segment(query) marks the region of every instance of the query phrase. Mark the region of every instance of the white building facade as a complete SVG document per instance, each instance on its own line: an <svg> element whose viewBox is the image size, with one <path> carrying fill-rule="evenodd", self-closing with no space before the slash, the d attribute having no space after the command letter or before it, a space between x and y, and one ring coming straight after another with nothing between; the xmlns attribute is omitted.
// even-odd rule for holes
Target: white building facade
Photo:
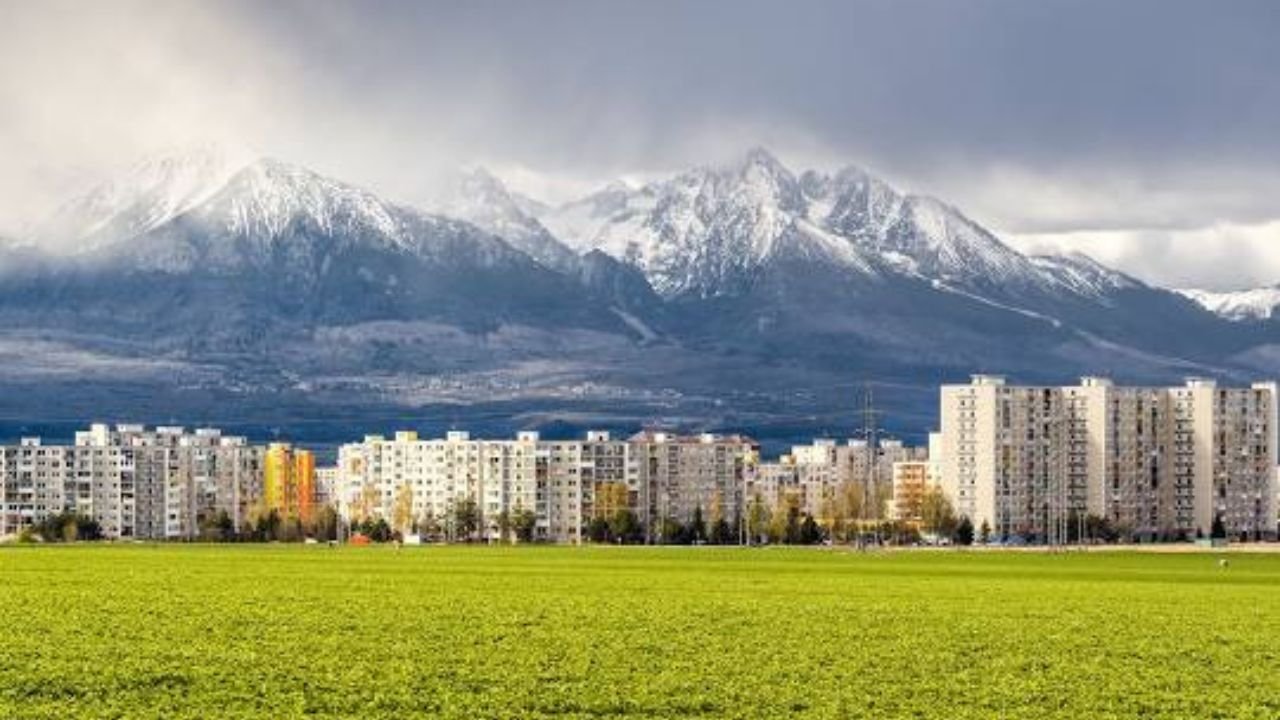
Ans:
<svg viewBox="0 0 1280 720"><path fill-rule="evenodd" d="M698 507L708 520L717 515L733 521L741 511L742 485L748 463L754 461L754 443L738 436L682 436L648 431L622 441L603 431L591 431L581 440L546 440L529 431L508 440L473 440L467 433L451 432L441 439L422 439L414 432L401 432L390 438L374 435L339 449L335 483L336 508L348 522L370 517L395 518L397 499L412 493L411 515L419 526L433 524L442 528L445 539L457 539L449 531L460 502L475 501L480 515L479 540L501 539L505 523L522 511L531 511L535 518L534 540L567 543L582 543L589 520L629 509L643 526L656 529L664 517L688 523Z"/></svg>
<svg viewBox="0 0 1280 720"><path fill-rule="evenodd" d="M37 438L24 438L18 445L0 447L0 536L18 532L53 514L70 512L96 520L104 536L113 539L191 539L199 536L201 524L225 512L237 530L246 522L252 505L261 497L263 448L249 445L244 438L224 436L216 429L199 429L189 434L183 428L96 424L77 434L73 445L45 445Z"/></svg>

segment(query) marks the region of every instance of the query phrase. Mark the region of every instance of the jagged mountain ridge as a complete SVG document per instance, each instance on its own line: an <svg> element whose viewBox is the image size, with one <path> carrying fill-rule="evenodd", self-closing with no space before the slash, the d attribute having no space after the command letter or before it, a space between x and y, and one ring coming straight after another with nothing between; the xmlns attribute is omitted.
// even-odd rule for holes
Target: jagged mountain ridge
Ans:
<svg viewBox="0 0 1280 720"><path fill-rule="evenodd" d="M1079 289L1057 272L1044 272L1040 265L1000 242L996 237L952 207L933 198L903 194L853 166L829 176L812 170L796 175L768 152L756 147L737 163L720 168L703 167L635 189L617 183L581 200L548 210L539 220L578 251L597 249L642 268L660 294L667 298L688 294L708 297L740 291L743 282L773 257L799 251L865 275L910 275L980 292L1036 291L1074 293Z"/></svg>
<svg viewBox="0 0 1280 720"><path fill-rule="evenodd" d="M84 325L203 352L224 347L268 352L271 332L294 336L324 326L390 320L440 322L476 332L512 323L580 328L639 336L611 307L606 286L599 295L577 277L550 270L498 237L468 223L386 202L373 193L276 160L262 159L243 166L213 190L201 189L201 201L140 233L65 257L47 257L39 272L17 277L0 289L0 310L20 324L80 329ZM123 203L129 214L137 203Z"/></svg>
<svg viewBox="0 0 1280 720"><path fill-rule="evenodd" d="M456 218L389 203L373 193L275 160L255 160L197 190L189 183L167 193L142 182L139 197L199 198L191 202L131 202L117 189L122 214L137 217L136 207L160 207L142 231L90 245L68 257L25 258L0 287L0 320L11 332L56 334L73 347L199 364L222 376L219 387L298 388L299 403L319 402L316 385L367 388L336 397L411 406L436 396L384 390L405 382L467 387L448 402L541 402L564 408L605 396L605 411L642 419L656 412L710 420L733 405L758 407L757 423L821 409L837 397L815 389L870 376L920 387L979 369L1055 379L1123 367L1131 377L1168 379L1189 372L1242 372L1232 358L1248 356L1255 372L1266 335L1219 318L1182 296L1145 285L1083 256L1026 257L944 202L900 193L859 169L795 174L766 151L756 150L725 168L702 168L638 187L617 183L578 201L553 208L522 197L484 171L472 172L449 207ZM135 227L109 218L102 227Z"/></svg>
<svg viewBox="0 0 1280 720"><path fill-rule="evenodd" d="M810 170L796 175L766 150L756 148L735 163L720 167L702 167L636 188L616 183L583 199L550 209L538 219L576 250L598 249L641 270L664 300L684 304L738 298L757 307L766 324L776 325L776 300L795 290L811 274L832 275L827 284L833 298L807 298L819 316L834 307L842 314L869 313L895 318L904 338L916 337L913 330L941 318L922 316L922 309L934 306L937 294L945 299L943 316L960 305L978 305L1009 322L1032 319L1058 333L1065 329L1075 334L1054 342L1096 341L1108 337L1182 360L1207 356L1199 338L1211 337L1224 347L1239 350L1259 339L1220 329L1220 323L1185 298L1111 269L1082 254L1029 257L1012 248L952 206L932 198L901 193L859 168L849 167L830 175ZM813 319L797 308L793 322L808 324ZM957 322L968 323L967 309L958 309ZM935 345L933 333L923 340L925 347ZM1170 332L1171 326L1182 326L1185 332ZM1000 346L998 337L986 344Z"/></svg>

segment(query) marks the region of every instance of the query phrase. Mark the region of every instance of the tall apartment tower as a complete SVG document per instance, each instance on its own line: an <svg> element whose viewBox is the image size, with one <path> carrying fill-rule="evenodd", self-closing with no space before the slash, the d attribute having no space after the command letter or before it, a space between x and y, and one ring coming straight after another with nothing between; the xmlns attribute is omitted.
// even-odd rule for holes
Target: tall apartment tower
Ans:
<svg viewBox="0 0 1280 720"><path fill-rule="evenodd" d="M1194 487L1194 519L1197 527L1208 531L1215 519L1220 519L1229 532L1272 537L1276 533L1277 458L1277 385L1273 382L1258 382L1247 388L1221 388L1211 380L1190 379L1185 387L1173 390L1175 421L1175 448L1181 463L1174 466L1179 477L1191 476L1184 484Z"/></svg>
<svg viewBox="0 0 1280 720"><path fill-rule="evenodd" d="M941 387L941 485L960 515L968 516L977 528L986 525L996 537L1036 535L1041 536L1059 532L1062 521L1070 512L1072 496L1059 469L1063 463L1065 412L1060 390L1052 387L1017 387L1008 385L1002 376L976 375L969 385L948 385Z"/></svg>
<svg viewBox="0 0 1280 720"><path fill-rule="evenodd" d="M969 385L945 385L941 391L941 483L958 510L979 525L986 522L996 538L1016 537L1053 542L1067 533L1066 521L1090 514L1105 518L1129 537L1142 540L1169 539L1209 533L1218 518L1231 535L1273 538L1276 531L1277 392L1275 383L1258 383L1249 388L1220 388L1212 380L1189 379L1183 387L1117 387L1104 378L1085 377L1077 387L1011 387L995 376L975 376Z"/></svg>

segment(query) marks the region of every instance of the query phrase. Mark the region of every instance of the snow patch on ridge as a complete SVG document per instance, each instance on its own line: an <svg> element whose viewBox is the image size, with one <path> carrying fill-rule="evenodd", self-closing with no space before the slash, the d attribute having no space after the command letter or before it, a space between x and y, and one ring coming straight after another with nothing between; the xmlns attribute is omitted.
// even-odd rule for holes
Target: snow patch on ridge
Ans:
<svg viewBox="0 0 1280 720"><path fill-rule="evenodd" d="M1240 291L1217 292L1195 289L1177 289L1176 292L1196 302L1208 310L1232 321L1268 320L1272 318L1280 306L1280 286L1273 286Z"/></svg>

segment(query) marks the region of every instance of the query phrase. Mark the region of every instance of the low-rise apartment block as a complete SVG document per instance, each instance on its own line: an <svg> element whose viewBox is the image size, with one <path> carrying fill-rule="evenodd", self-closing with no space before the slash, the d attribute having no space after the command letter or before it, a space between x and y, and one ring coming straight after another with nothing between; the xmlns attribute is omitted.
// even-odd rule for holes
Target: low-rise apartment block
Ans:
<svg viewBox="0 0 1280 720"><path fill-rule="evenodd" d="M790 453L773 462L762 462L752 468L746 490L749 501L758 499L773 509L789 502L796 502L804 513L817 517L826 517L846 506L853 506L849 520L876 521L885 519L892 514L891 503L895 466L905 462L923 462L929 457L925 448L909 446L897 439L882 439L872 443L862 439L851 439L842 444L830 439L819 439L808 445L792 446Z"/></svg>
<svg viewBox="0 0 1280 720"><path fill-rule="evenodd" d="M224 436L216 429L199 429L189 434L183 428L96 424L77 434L73 445L45 445L37 438L25 438L16 446L0 447L0 536L18 532L48 516L67 511L95 519L105 537L119 539L184 539L198 536L202 522L224 511L239 529L262 492L262 448L251 446L243 438Z"/></svg>
<svg viewBox="0 0 1280 720"><path fill-rule="evenodd" d="M457 540L454 528L460 503L475 502L479 517L479 539L497 540L516 513L533 512L535 540L570 543L583 542L586 525L593 517L606 519L621 510L630 511L652 533L659 533L662 518L688 523L699 508L708 521L722 516L733 523L741 512L742 486L748 464L754 461L754 443L739 436L686 436L646 431L623 441L596 430L577 440L544 440L535 432L523 432L509 440L478 440L463 432L451 432L441 439L423 439L413 432L401 432L390 438L375 435L340 448L335 485L338 512L351 521L375 516L403 522L402 532L429 526L441 528L444 537Z"/></svg>

